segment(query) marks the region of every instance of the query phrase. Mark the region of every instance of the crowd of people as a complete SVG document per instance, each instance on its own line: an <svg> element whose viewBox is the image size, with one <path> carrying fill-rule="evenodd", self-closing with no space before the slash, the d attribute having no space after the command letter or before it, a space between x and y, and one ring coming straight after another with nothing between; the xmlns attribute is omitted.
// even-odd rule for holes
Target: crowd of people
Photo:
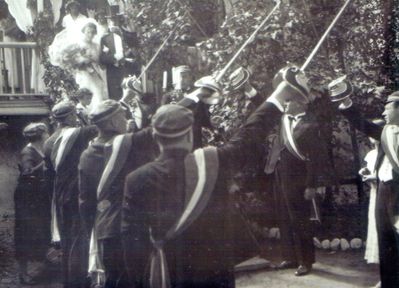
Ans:
<svg viewBox="0 0 399 288"><path fill-rule="evenodd" d="M243 166L250 165L254 155L265 153L261 144L274 127L279 127L280 133L274 142L264 172L274 174L273 188L280 196L277 203L281 216L282 262L275 267L279 269L296 268L295 276L310 274L315 259L310 213L317 188L331 184L325 145L318 122L308 109L309 104L314 100L307 85L307 77L297 67L286 67L275 76L275 91L265 102L249 82L249 72L243 68L236 70L230 78L236 90L246 95L257 107L238 131L227 143L219 147L203 146L201 128L209 122L209 104L217 102L222 88L209 75L195 82L187 80L183 90L174 90L164 95L164 102L154 114L135 113L143 94L140 81L134 76L124 81L123 96L120 100L106 99L87 111L92 93L86 88L80 89L75 97L81 102L77 105L70 101L63 101L53 106L51 116L58 123L55 131L49 138L47 126L42 123L31 123L22 131L29 143L22 151L20 181L15 194L16 212L16 226L15 241L22 282L35 283L26 270L28 261L33 259L45 261L46 249L50 242L61 244L64 287L85 287L91 283L112 287L234 287L234 266L243 260L239 252L244 247L254 247L235 206L227 186L228 179ZM375 210L376 233L370 233L366 257L371 262L379 262L381 269L381 287L397 287L398 274L395 173L398 162L393 147L398 111L399 93L390 94L384 114L386 126L364 120L350 100L352 89L350 82L341 78L329 85L332 102L340 103L339 109L356 127L382 143L375 154L367 156L368 167L360 171L366 181L375 181L371 197ZM189 73L188 66L177 69L183 73ZM260 251L248 251L248 256Z"/></svg>
<svg viewBox="0 0 399 288"><path fill-rule="evenodd" d="M321 124L309 108L315 100L305 73L295 66L288 66L280 70L273 80L274 92L268 97L259 94L251 84L249 71L240 67L229 76L234 91L241 93L251 102L252 112L234 135L223 146L215 147L203 144L202 127L212 128L210 105L220 102L223 88L209 75L194 82L190 67L183 65L175 68L175 89L163 95L159 108L154 103L152 94L144 92L142 82L135 75L139 70L134 56L117 10L111 11L109 27L102 14L94 21L79 13L79 3L71 0L67 6L69 13L62 22L65 29L57 35L49 52L53 62L61 66L66 59L79 65L75 77L80 89L52 107L51 117L56 124L53 132L43 123L30 123L22 132L28 143L21 153L19 182L15 194L15 247L21 282L32 285L39 280L28 273L29 261L47 262L46 255L50 243L60 243L63 287L150 287L155 288L178 287L235 287L234 266L243 260L243 246L248 257L257 253L252 239L228 189L229 180L243 167L254 165L254 158L260 158L265 153L263 144L267 136L277 128L277 134L268 153L264 172L272 175L281 232L282 262L276 265L277 269L295 268L295 276L309 275L316 260L310 218L318 188L334 185L326 140ZM398 186L399 164L397 149L397 138L399 122L399 92L394 92L388 98L383 115L385 121L366 121L349 98L353 92L352 83L341 77L327 85L331 104L357 128L375 141L375 150L366 157L368 166L360 171L365 181L372 181L369 232L366 255L369 262L380 262L381 287L399 287L399 234ZM78 42L70 43L72 38L79 38ZM75 37L77 30L83 38Z"/></svg>

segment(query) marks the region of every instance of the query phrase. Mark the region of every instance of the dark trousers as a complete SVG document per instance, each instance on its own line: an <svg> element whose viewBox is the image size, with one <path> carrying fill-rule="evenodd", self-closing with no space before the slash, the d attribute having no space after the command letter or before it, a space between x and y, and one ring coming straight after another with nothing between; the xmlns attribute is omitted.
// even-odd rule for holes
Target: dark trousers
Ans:
<svg viewBox="0 0 399 288"><path fill-rule="evenodd" d="M395 203L395 199L399 187L395 187L394 185L398 185L391 181L386 183L382 182L379 183L376 204L376 221L378 238L380 269L380 273L382 288L395 288L399 287L399 236L392 224L391 218L393 214L393 204Z"/></svg>
<svg viewBox="0 0 399 288"><path fill-rule="evenodd" d="M289 181L282 181L278 171L276 171L276 182L274 187L279 210L279 225L281 237L281 252L283 260L296 262L300 265L305 265L309 266L315 262L315 251L313 241L313 233L312 224L310 220L311 214L312 203L304 198L304 194L306 187L305 185L293 185L291 186Z"/></svg>
<svg viewBox="0 0 399 288"><path fill-rule="evenodd" d="M119 236L118 237L110 238L99 240L99 244L102 248L103 253L102 258L105 270L105 278L106 276L105 288L126 288L130 287L127 282L127 276L125 267L124 262L122 242Z"/></svg>
<svg viewBox="0 0 399 288"><path fill-rule="evenodd" d="M123 93L121 86L124 76L124 69L121 67L110 66L112 65L108 66L107 65L107 69L106 73L107 77L108 95L109 98L112 99L119 101L122 97L122 93Z"/></svg>
<svg viewBox="0 0 399 288"><path fill-rule="evenodd" d="M88 287L88 242L81 227L79 214L77 209L77 205L67 204L62 207L59 220L61 241L63 281L64 288L79 288Z"/></svg>

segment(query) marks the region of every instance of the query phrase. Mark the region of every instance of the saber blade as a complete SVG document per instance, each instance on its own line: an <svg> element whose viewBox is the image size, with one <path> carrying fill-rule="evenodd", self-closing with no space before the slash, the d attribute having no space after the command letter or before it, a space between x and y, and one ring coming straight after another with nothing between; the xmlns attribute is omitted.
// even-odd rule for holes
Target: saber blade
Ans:
<svg viewBox="0 0 399 288"><path fill-rule="evenodd" d="M302 64L301 70L304 71L307 67L318 51L330 32L335 25L338 20L343 13L346 8L351 1L352 0L347 0L338 13L325 32L311 53L308 57L303 65Z"/></svg>
<svg viewBox="0 0 399 288"><path fill-rule="evenodd" d="M227 71L241 53L250 42L253 41L254 37L270 18L278 8L280 6L281 2L282 1L278 1L278 2L268 15L266 17L259 25L251 35L243 44L240 48L236 53L226 65L217 75L215 78L216 82L219 82L223 77Z"/></svg>
<svg viewBox="0 0 399 288"><path fill-rule="evenodd" d="M176 25L174 28L165 39L161 45L151 59L143 69L143 70L140 75L137 79L141 79L155 60L159 54L165 46L171 37L177 29L179 26L180 25ZM184 17L187 13L187 10L184 14Z"/></svg>

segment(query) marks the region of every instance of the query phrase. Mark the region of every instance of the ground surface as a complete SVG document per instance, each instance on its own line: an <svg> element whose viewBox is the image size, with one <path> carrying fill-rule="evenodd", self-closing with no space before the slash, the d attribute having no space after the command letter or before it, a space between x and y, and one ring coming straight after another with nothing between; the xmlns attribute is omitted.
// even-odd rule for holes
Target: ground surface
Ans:
<svg viewBox="0 0 399 288"><path fill-rule="evenodd" d="M307 276L301 277L295 277L293 269L281 271L277 271L270 269L265 269L253 272L241 272L237 274L237 287L246 288L268 287L271 288L287 288L291 287L308 288L337 288L372 287L378 280L378 267L374 265L367 265L363 259L364 251L360 250L356 251L332 253L318 250L317 255L317 262L314 266L313 273ZM15 161L7 161L3 158L0 162L0 288L33 287L31 286L21 286L18 280L16 263L12 256L13 251L13 227L14 223L13 214L13 192L16 182L17 171ZM48 270L45 281L41 284L34 286L44 288L61 288L60 279L59 267L52 265ZM273 251L267 255L274 261L278 260ZM36 267L33 265L32 270Z"/></svg>

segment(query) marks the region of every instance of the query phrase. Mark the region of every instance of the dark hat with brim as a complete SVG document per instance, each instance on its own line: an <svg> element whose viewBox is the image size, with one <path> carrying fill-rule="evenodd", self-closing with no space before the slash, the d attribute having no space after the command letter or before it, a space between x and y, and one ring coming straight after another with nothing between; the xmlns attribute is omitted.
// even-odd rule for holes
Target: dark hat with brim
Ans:
<svg viewBox="0 0 399 288"><path fill-rule="evenodd" d="M47 132L47 126L43 123L30 123L25 127L23 131L23 135L26 137L30 137L42 135L45 132Z"/></svg>
<svg viewBox="0 0 399 288"><path fill-rule="evenodd" d="M91 124L97 124L112 118L114 115L121 111L123 111L122 105L117 101L110 99L108 99L101 102L90 112L88 116Z"/></svg>
<svg viewBox="0 0 399 288"><path fill-rule="evenodd" d="M349 97L353 93L353 89L352 85L348 79L347 81L346 75L343 76L338 78L334 80L328 84L328 89L331 100L333 102L341 101Z"/></svg>
<svg viewBox="0 0 399 288"><path fill-rule="evenodd" d="M56 120L64 118L75 111L75 104L70 101L62 101L55 105L52 109L52 115Z"/></svg>
<svg viewBox="0 0 399 288"><path fill-rule="evenodd" d="M237 69L229 76L229 80L231 81L231 85L233 90L236 90L242 87L248 80L250 76L250 72L246 69L242 67L241 67Z"/></svg>
<svg viewBox="0 0 399 288"><path fill-rule="evenodd" d="M67 10L71 9L69 8L74 5L80 7L80 3L77 1L72 0L70 1L65 5L65 9Z"/></svg>
<svg viewBox="0 0 399 288"><path fill-rule="evenodd" d="M184 135L192 129L192 125L194 121L194 117L192 111L182 106L174 104L168 104L160 107L155 114L152 119L152 125L154 134L164 138L176 138Z"/></svg>
<svg viewBox="0 0 399 288"><path fill-rule="evenodd" d="M399 91L396 91L394 92L388 96L386 103L395 102L399 102Z"/></svg>

